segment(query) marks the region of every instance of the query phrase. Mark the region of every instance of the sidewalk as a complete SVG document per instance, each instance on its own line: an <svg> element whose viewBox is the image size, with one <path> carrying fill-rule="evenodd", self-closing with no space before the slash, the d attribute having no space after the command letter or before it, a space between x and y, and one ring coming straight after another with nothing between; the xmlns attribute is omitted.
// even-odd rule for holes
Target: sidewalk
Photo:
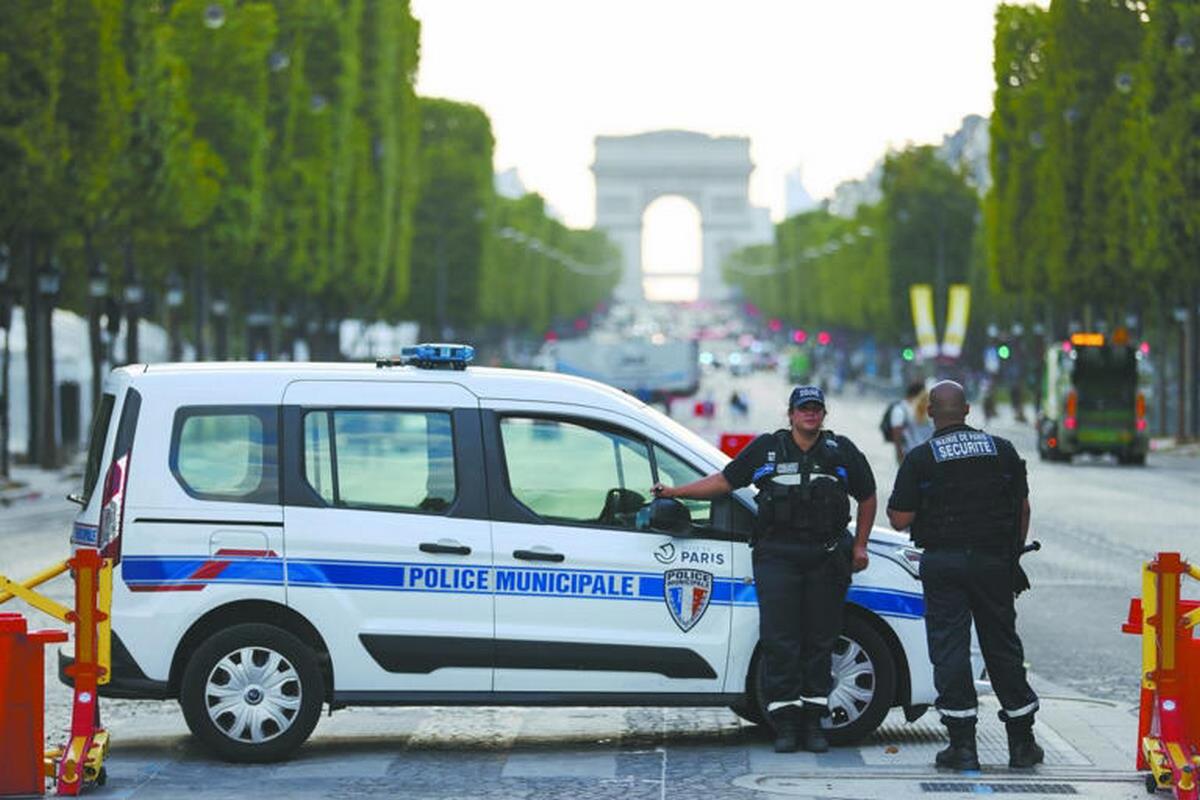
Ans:
<svg viewBox="0 0 1200 800"><path fill-rule="evenodd" d="M50 499L61 500L67 493L78 491L82 482L83 466L82 461L75 461L55 470L45 470L31 466L10 464L10 479L6 482L0 478L0 510L12 507L21 507L33 502Z"/></svg>
<svg viewBox="0 0 1200 800"><path fill-rule="evenodd" d="M1136 709L1079 695L1032 675L1031 680L1042 699L1034 734L1046 752L1045 764L1029 771L1008 769L1005 727L996 716L999 706L993 695L980 696L978 743L982 771L975 773L938 772L932 765L935 752L945 746L946 736L933 710L915 724L907 725L896 711L867 743L856 748L834 750L824 755L780 756L763 747L751 753L751 773L734 779L733 784L778 796L816 796L897 800L935 793L948 797L984 794L1021 794L1032 798L1075 794L1091 798L1132 798L1145 796L1142 777L1133 768L1137 724Z"/></svg>
<svg viewBox="0 0 1200 800"><path fill-rule="evenodd" d="M247 785L270 786L273 795L306 797L397 796L435 800L549 798L632 800L669 797L737 798L806 797L901 800L934 794L950 798L989 794L1020 794L1034 799L1072 795L1098 799L1146 797L1142 777L1133 770L1136 718L1133 708L1077 695L1031 675L1042 700L1035 733L1046 752L1046 764L1023 772L1007 768L1007 742L994 696L981 695L978 743L983 770L973 773L943 772L932 767L935 752L945 746L945 732L932 711L912 725L896 710L864 744L823 753L775 754L763 731L717 708L351 708L322 719L312 739L291 762L265 765L234 765L218 762L195 745L174 707L120 703L109 717L114 744L107 762L109 785L92 793L97 797L148 798L188 795L199 800L243 793Z"/></svg>

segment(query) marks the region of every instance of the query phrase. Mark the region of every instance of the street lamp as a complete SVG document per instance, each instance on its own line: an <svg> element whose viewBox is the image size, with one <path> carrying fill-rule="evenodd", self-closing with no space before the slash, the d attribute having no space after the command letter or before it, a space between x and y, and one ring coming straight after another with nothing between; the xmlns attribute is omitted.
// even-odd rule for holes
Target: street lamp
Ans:
<svg viewBox="0 0 1200 800"><path fill-rule="evenodd" d="M210 306L210 310L215 320L214 324L216 339L216 357L218 361L228 360L228 331L227 326L229 310L229 303L226 295L223 290L218 290L214 293Z"/></svg>
<svg viewBox="0 0 1200 800"><path fill-rule="evenodd" d="M108 278L105 264L99 261L94 263L89 271L87 290L89 300L88 309L88 327L91 363L91 379L90 395L93 409L96 408L100 393L102 373L102 363L105 358L106 342L100 322L100 318L108 292Z"/></svg>
<svg viewBox="0 0 1200 800"><path fill-rule="evenodd" d="M183 282L178 272L171 272L167 278L164 298L168 311L168 320L170 360L178 362L182 360L182 344L180 330L180 309L184 299Z"/></svg>
<svg viewBox="0 0 1200 800"><path fill-rule="evenodd" d="M31 346L35 347L35 360L38 365L34 386L37 395L38 423L32 428L41 436L37 446L40 467L51 469L58 467L55 405L55 388L53 338L53 312L61 287L62 272L57 257L53 255L36 272L34 283L39 299L40 314L35 326L27 326L27 332L32 330Z"/></svg>
<svg viewBox="0 0 1200 800"><path fill-rule="evenodd" d="M9 333L11 324L12 301L8 289L8 280L10 268L10 252L7 244L0 242L0 328L4 334L3 348L0 352L0 478L7 479L10 473L9 464L9 417L8 413L9 403Z"/></svg>
<svg viewBox="0 0 1200 800"><path fill-rule="evenodd" d="M145 292L135 273L129 277L121 295L125 305L127 325L125 340L124 363L136 363L140 357L139 336L139 319L141 310L145 297Z"/></svg>

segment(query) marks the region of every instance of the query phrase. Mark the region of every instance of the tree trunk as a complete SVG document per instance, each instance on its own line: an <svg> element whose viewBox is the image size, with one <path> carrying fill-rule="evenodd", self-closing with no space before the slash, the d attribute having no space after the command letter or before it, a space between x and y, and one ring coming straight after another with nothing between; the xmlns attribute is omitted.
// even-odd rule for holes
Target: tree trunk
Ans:
<svg viewBox="0 0 1200 800"><path fill-rule="evenodd" d="M126 364L138 363L140 358L139 325L141 305L141 295L134 260L133 246L131 240L126 240L124 248L125 260L125 283L126 339L125 356L124 360ZM137 296L130 296L130 287L139 287Z"/></svg>
<svg viewBox="0 0 1200 800"><path fill-rule="evenodd" d="M196 362L207 360L207 352L205 332L205 326L207 319L206 270L203 258L193 267L193 287L192 291L193 333Z"/></svg>
<svg viewBox="0 0 1200 800"><path fill-rule="evenodd" d="M42 383L40 371L41 363L39 352L41 344L37 335L40 306L38 299L36 259L32 234L25 237L27 273L27 293L24 318L24 331L26 346L27 390L28 414L26 456L28 463L37 464L41 459L40 447L43 438L41 432L41 391Z"/></svg>
<svg viewBox="0 0 1200 800"><path fill-rule="evenodd" d="M43 422L41 428L42 442L39 463L44 469L56 469L59 465L58 437L57 389L56 385L54 363L53 320L54 302L51 298L42 310L40 336L43 341L40 350L42 361L41 374L42 380L41 399L43 404L41 414Z"/></svg>

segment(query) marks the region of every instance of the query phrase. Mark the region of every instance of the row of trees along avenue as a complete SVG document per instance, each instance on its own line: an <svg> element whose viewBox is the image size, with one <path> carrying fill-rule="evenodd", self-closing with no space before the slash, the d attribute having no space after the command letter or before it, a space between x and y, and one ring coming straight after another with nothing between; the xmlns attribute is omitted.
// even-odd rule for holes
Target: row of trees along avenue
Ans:
<svg viewBox="0 0 1200 800"><path fill-rule="evenodd" d="M57 306L89 314L94 376L115 356L129 363L139 360L138 319L148 317L166 325L174 359L189 342L198 358L285 354L302 338L316 357L336 358L340 319L420 319L427 332L476 330L487 324L540 335L549 325L590 310L616 284L616 253L601 237L567 229L548 218L536 196L514 201L496 197L492 184L492 137L487 116L469 105L416 97L414 86L419 50L419 23L402 0L160 0L11 0L0 33L0 305L23 307L29 332L30 436L27 453L45 465L56 461L51 310ZM128 331L123 354L104 351L118 330Z"/></svg>
<svg viewBox="0 0 1200 800"><path fill-rule="evenodd" d="M851 220L820 210L789 218L777 226L774 245L737 251L725 264L726 276L765 312L799 324L836 326L880 337L912 337L907 287L916 282L933 283L941 317L948 283L965 282L973 289L972 329L967 341L977 358L989 324L1039 335L1025 349L1034 354L1044 338L1063 336L1074 327L1129 327L1155 345L1160 426L1168 395L1162 382L1170 374L1178 390L1178 433L1195 436L1199 427L1197 312L1200 295L1200 9L1194 0L1052 0L1047 7L1002 4L996 13L994 113L990 122L990 189L983 197L928 147L913 147L886 155L880 204L859 207Z"/></svg>

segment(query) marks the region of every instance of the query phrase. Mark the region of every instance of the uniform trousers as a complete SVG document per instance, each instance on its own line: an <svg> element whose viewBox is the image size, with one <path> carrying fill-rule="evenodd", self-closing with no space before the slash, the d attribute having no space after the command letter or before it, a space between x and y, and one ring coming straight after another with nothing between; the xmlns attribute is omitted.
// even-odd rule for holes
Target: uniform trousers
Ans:
<svg viewBox="0 0 1200 800"><path fill-rule="evenodd" d="M1022 643L1016 631L1011 555L1003 548L959 546L927 548L921 557L920 574L924 589L927 638L937 694L936 706L945 724L952 725L957 721L972 721L976 718L977 698L971 664L971 624L973 619L989 678L1002 707L1001 720L1009 721L1032 715L1038 709L1038 698L1027 682Z"/></svg>
<svg viewBox="0 0 1200 800"><path fill-rule="evenodd" d="M772 536L758 541L753 551L753 563L759 610L760 638L765 669L764 693L767 703L807 703L826 706L833 683L831 668L832 651L842 631L845 599L851 575L849 545L842 542L831 551L819 544L797 538Z"/></svg>

